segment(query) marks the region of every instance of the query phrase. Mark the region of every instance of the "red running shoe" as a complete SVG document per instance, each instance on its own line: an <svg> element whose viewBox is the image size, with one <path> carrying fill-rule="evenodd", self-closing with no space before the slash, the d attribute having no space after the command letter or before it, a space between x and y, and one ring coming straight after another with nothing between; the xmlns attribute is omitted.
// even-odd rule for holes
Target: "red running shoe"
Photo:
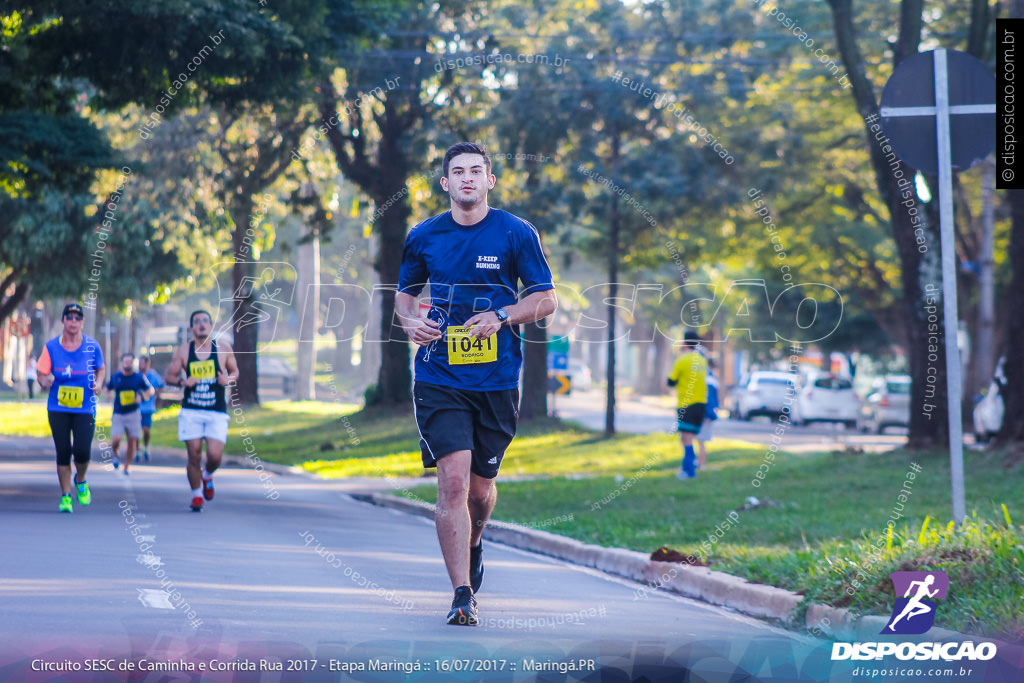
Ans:
<svg viewBox="0 0 1024 683"><path fill-rule="evenodd" d="M207 479L203 479L203 494L206 500L212 500L214 497L214 488L212 478Z"/></svg>
<svg viewBox="0 0 1024 683"><path fill-rule="evenodd" d="M194 512L201 512L203 505L203 498L199 496L192 497L191 510Z"/></svg>

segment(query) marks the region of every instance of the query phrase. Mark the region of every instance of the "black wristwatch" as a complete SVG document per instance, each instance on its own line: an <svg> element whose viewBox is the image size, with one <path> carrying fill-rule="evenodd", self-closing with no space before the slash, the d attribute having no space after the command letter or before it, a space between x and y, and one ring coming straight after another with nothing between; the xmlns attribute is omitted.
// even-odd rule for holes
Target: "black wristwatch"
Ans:
<svg viewBox="0 0 1024 683"><path fill-rule="evenodd" d="M499 308L494 310L500 324L503 325L508 321L509 315L503 308Z"/></svg>

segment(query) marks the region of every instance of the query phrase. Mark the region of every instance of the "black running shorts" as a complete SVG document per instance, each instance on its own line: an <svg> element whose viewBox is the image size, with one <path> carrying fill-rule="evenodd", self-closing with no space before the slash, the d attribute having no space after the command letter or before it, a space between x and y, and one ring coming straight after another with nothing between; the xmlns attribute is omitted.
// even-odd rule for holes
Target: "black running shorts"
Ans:
<svg viewBox="0 0 1024 683"><path fill-rule="evenodd" d="M95 416L87 413L75 413L52 411L48 411L48 419L56 452L57 466L70 466L72 455L76 463L80 464L89 462L91 457L91 449L95 428Z"/></svg>
<svg viewBox="0 0 1024 683"><path fill-rule="evenodd" d="M421 439L420 444L424 468L433 468L441 457L460 450L472 451L471 471L481 477L492 479L497 476L504 454L516 432L518 416L519 389L488 391L472 391L420 382L415 382L413 390L415 415Z"/></svg>
<svg viewBox="0 0 1024 683"><path fill-rule="evenodd" d="M696 434L700 431L705 415L706 404L702 403L696 403L677 409L677 431Z"/></svg>

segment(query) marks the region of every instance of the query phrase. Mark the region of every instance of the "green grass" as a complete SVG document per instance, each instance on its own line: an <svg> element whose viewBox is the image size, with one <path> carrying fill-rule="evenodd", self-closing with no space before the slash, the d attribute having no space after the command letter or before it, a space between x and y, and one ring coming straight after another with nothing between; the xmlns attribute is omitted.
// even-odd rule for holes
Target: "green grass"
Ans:
<svg viewBox="0 0 1024 683"><path fill-rule="evenodd" d="M25 400L14 400L0 401L0 434L11 436L50 437L50 432L47 417L46 398L31 401Z"/></svg>
<svg viewBox="0 0 1024 683"><path fill-rule="evenodd" d="M245 453L240 432L247 429L255 445L257 455L263 460L288 464L298 464L319 457L321 445L341 438L339 434L340 416L358 410L358 405L341 403L309 401L275 401L232 412L226 453L241 455ZM50 437L45 401L0 401L0 435ZM178 448L183 447L177 438L177 420L178 408L174 407L158 411L154 416L151 445ZM97 425L99 430L109 430L111 410L110 404L99 405Z"/></svg>

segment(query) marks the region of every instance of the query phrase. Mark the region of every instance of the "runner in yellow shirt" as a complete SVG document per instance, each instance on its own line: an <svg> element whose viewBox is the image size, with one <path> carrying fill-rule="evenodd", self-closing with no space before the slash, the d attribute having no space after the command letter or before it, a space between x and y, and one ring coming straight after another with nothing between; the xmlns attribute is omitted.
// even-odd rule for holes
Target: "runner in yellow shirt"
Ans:
<svg viewBox="0 0 1024 683"><path fill-rule="evenodd" d="M667 382L668 386L676 388L678 401L677 418L677 429L680 433L684 454L678 478L683 480L696 478L695 455L693 444L694 436L700 431L705 413L707 397L707 381L708 363L698 349L701 339L696 332L685 332L683 344L684 352L675 362Z"/></svg>

